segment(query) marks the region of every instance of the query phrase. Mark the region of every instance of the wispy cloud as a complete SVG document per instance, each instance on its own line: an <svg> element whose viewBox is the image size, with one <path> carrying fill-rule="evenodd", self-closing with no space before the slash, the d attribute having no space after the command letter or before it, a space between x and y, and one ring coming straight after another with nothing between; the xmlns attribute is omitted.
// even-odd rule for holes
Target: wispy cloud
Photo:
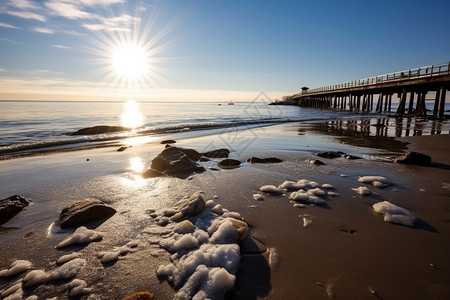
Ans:
<svg viewBox="0 0 450 300"><path fill-rule="evenodd" d="M49 34L54 34L55 32L51 29L43 27L35 27L31 29L33 30L32 31L40 33Z"/></svg>
<svg viewBox="0 0 450 300"><path fill-rule="evenodd" d="M63 49L71 49L71 47L57 44L55 44L51 46L54 46L52 47Z"/></svg>
<svg viewBox="0 0 450 300"><path fill-rule="evenodd" d="M38 21L45 22L47 21L47 18L44 16L40 14L28 11L7 11L6 13L10 15L25 19L33 19Z"/></svg>
<svg viewBox="0 0 450 300"><path fill-rule="evenodd" d="M0 72L7 72L7 69L1 68L0 67Z"/></svg>
<svg viewBox="0 0 450 300"><path fill-rule="evenodd" d="M45 6L50 9L51 13L55 15L73 20L80 19L91 19L96 17L97 15L86 11L81 8L74 3L61 1L52 0L45 3Z"/></svg>
<svg viewBox="0 0 450 300"><path fill-rule="evenodd" d="M13 44L19 44L15 41L10 39L4 38L0 38L0 41L5 42L7 42Z"/></svg>
<svg viewBox="0 0 450 300"><path fill-rule="evenodd" d="M19 29L21 28L5 23L1 23L0 21L0 27L15 29Z"/></svg>

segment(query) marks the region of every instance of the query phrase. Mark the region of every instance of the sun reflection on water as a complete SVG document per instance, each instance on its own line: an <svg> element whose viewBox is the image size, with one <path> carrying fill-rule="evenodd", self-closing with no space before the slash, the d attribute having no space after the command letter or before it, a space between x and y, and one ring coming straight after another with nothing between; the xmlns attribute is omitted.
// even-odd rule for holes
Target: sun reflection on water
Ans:
<svg viewBox="0 0 450 300"><path fill-rule="evenodd" d="M142 114L139 109L139 105L137 102L133 101L128 101L124 103L123 104L123 111L121 115L120 116L122 126L125 127L134 129L144 125L144 117Z"/></svg>

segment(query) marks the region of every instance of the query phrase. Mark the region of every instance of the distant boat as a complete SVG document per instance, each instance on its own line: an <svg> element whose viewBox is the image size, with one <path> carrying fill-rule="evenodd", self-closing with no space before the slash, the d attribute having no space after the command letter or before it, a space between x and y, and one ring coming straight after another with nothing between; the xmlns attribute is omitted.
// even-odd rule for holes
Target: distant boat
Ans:
<svg viewBox="0 0 450 300"><path fill-rule="evenodd" d="M228 105L234 105L234 102L231 100L232 101L228 102Z"/></svg>

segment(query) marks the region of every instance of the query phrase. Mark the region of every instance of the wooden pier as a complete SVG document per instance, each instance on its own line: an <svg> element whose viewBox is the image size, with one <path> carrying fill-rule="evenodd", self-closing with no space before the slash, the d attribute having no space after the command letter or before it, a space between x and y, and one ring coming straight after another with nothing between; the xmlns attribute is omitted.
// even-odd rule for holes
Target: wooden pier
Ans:
<svg viewBox="0 0 450 300"><path fill-rule="evenodd" d="M370 112L374 111L379 113L383 112L390 113L392 108L393 101L398 102L398 106L395 113L398 116L410 116L427 117L427 112L425 103L427 95L432 94L434 103L432 113L432 117L442 119L446 115L444 110L447 92L450 88L450 62L426 66L353 81L314 89L302 88L302 92L291 96L292 100L296 101L300 107L331 108L353 111Z"/></svg>

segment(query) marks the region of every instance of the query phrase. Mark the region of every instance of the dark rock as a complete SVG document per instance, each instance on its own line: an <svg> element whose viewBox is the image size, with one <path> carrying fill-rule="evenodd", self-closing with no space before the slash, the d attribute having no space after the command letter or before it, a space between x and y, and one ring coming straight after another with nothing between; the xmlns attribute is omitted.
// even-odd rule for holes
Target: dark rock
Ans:
<svg viewBox="0 0 450 300"><path fill-rule="evenodd" d="M239 167L241 163L240 161L233 159L225 159L221 161L220 161L218 165L222 168L225 169L231 169Z"/></svg>
<svg viewBox="0 0 450 300"><path fill-rule="evenodd" d="M195 172L202 172L206 170L201 166L196 163L200 158L201 154L195 150L176 147L169 147L166 148L152 160L151 168L155 170L163 173L167 175L181 178L185 178Z"/></svg>
<svg viewBox="0 0 450 300"><path fill-rule="evenodd" d="M0 200L0 225L4 224L5 223L11 219L20 212L27 206L29 205L31 201L23 197L18 195L14 195L4 199Z"/></svg>
<svg viewBox="0 0 450 300"><path fill-rule="evenodd" d="M106 219L110 217L116 213L116 210L111 206L105 203L98 199L90 198L83 201L74 204L70 206L63 209L58 220L57 219L56 225L60 226L61 228L65 228L83 225L90 222L98 220Z"/></svg>
<svg viewBox="0 0 450 300"><path fill-rule="evenodd" d="M206 162L210 161L210 159L206 157L201 157L200 160L200 162Z"/></svg>
<svg viewBox="0 0 450 300"><path fill-rule="evenodd" d="M97 126L85 128L79 130L68 135L91 135L107 133L116 132L126 131L130 131L132 129L120 126L104 126L100 125L102 126Z"/></svg>
<svg viewBox="0 0 450 300"><path fill-rule="evenodd" d="M160 177L164 177L167 176L167 175L159 171L153 169L149 169L147 170L140 175L145 179L150 178Z"/></svg>
<svg viewBox="0 0 450 300"><path fill-rule="evenodd" d="M278 163L282 162L282 160L274 157L264 158L252 157L246 160L248 161L246 162L251 163Z"/></svg>
<svg viewBox="0 0 450 300"><path fill-rule="evenodd" d="M162 143L160 144L173 144L177 142L174 140L164 140L160 142Z"/></svg>
<svg viewBox="0 0 450 300"><path fill-rule="evenodd" d="M117 152L121 152L125 151L128 147L127 146L124 146L120 147L118 150L117 148Z"/></svg>
<svg viewBox="0 0 450 300"><path fill-rule="evenodd" d="M228 158L230 152L228 149L222 148L223 149L219 149L210 151L203 153L203 155L209 158Z"/></svg>
<svg viewBox="0 0 450 300"><path fill-rule="evenodd" d="M316 159L307 159L306 161L312 164L317 165L324 165L326 164L321 161Z"/></svg>
<svg viewBox="0 0 450 300"><path fill-rule="evenodd" d="M345 153L333 151L329 151L325 152L322 152L316 153L316 157L317 156L324 158L332 159L341 157L346 154Z"/></svg>
<svg viewBox="0 0 450 300"><path fill-rule="evenodd" d="M194 161L191 159L186 155L182 155L178 160L172 161L170 165L162 172L170 176L182 178L186 178L193 173L201 173L205 171L204 167L199 165Z"/></svg>
<svg viewBox="0 0 450 300"><path fill-rule="evenodd" d="M427 165L431 164L432 160L431 157L425 154L420 153L416 152L409 152L396 159L395 162L404 164L421 165Z"/></svg>
<svg viewBox="0 0 450 300"><path fill-rule="evenodd" d="M206 203L202 196L200 192L195 192L185 203L181 208L180 211L182 213L182 217L192 217L198 214L203 211L203 210L206 206Z"/></svg>

